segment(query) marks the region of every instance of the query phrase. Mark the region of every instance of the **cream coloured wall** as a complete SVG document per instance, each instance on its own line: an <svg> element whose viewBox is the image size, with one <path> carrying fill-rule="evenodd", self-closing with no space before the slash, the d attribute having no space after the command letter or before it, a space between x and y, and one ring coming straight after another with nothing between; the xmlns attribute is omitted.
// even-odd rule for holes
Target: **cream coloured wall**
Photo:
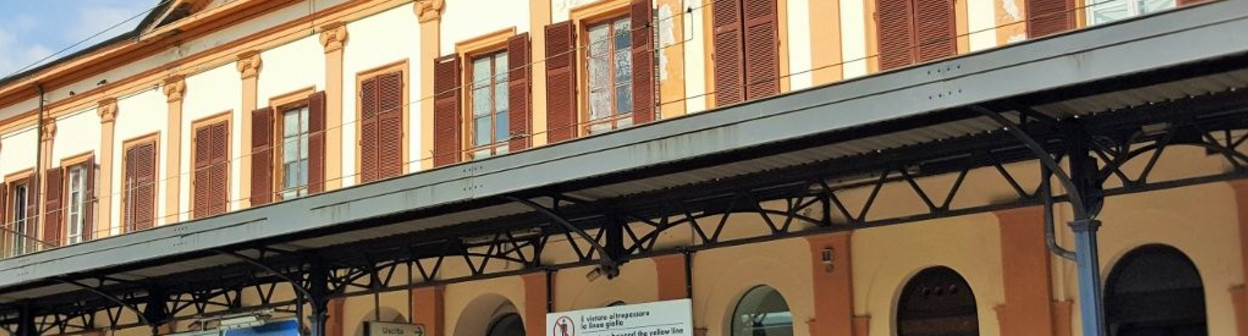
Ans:
<svg viewBox="0 0 1248 336"><path fill-rule="evenodd" d="M605 307L613 302L622 301L628 304L634 304L658 301L658 276L655 264L651 259L631 261L621 266L620 276L613 279L602 277L591 281L585 276L597 266L564 269L555 273L555 312Z"/></svg>
<svg viewBox="0 0 1248 336"><path fill-rule="evenodd" d="M49 102L55 102L70 98L70 92L81 94L100 87L99 82L106 81L110 83L120 81L154 68L158 68L181 57L178 53L176 48L170 48L159 53L133 61L91 77L47 92L46 96ZM95 105L95 100L81 103L88 105Z"/></svg>
<svg viewBox="0 0 1248 336"><path fill-rule="evenodd" d="M865 1L876 1L874 0L839 0L840 13L842 49L842 58L845 63L844 70L844 78L847 79L864 76L868 73L868 63L867 44L875 38L867 36L866 10Z"/></svg>
<svg viewBox="0 0 1248 336"><path fill-rule="evenodd" d="M518 276L508 277L446 285L444 295L445 302L444 311L445 336L476 336L485 335L489 324L494 318L510 312L519 312L526 305L524 281ZM544 323L544 321L535 321L523 320L525 325L532 323ZM524 318L524 314L519 314Z"/></svg>
<svg viewBox="0 0 1248 336"><path fill-rule="evenodd" d="M122 215L121 193L124 187L123 173L125 148L124 142L158 132L157 176L158 182L167 179L167 173L161 164L164 153L167 153L167 132L161 131L167 126L167 105L164 93L154 88L116 99L118 110L115 123L112 181L112 189L108 195L98 195L103 201L111 203L111 235L119 234ZM156 225L164 225L165 209L165 190L162 183L157 183L158 196L157 194ZM108 197L107 201L102 199Z"/></svg>
<svg viewBox="0 0 1248 336"><path fill-rule="evenodd" d="M896 306L901 290L909 279L923 269L935 266L946 266L958 272L969 283L976 298L980 334L997 336L1000 331L994 307L1004 303L999 224L993 214L978 214L909 224L874 228L855 231L851 237L853 274L854 315L870 316L870 335L895 335Z"/></svg>
<svg viewBox="0 0 1248 336"><path fill-rule="evenodd" d="M967 3L968 16L967 21L970 34L969 43L969 51L976 51L991 48L996 46L996 14L995 7L992 0L965 0Z"/></svg>
<svg viewBox="0 0 1248 336"><path fill-rule="evenodd" d="M183 104L180 166L182 170L180 184L179 208L181 212L178 217L180 221L190 219L191 174L194 170L192 159L192 138L195 131L193 127L194 123L204 118L218 115L227 112L232 112L230 127L231 140L230 145L230 180L229 211L237 210L242 195L240 191L241 157L245 152L241 150L241 139L240 132L243 117L249 116L250 111L242 112L242 84L241 75L233 62L185 77L186 89ZM260 73L263 73L268 65L265 60ZM166 104L163 99L160 104Z"/></svg>
<svg viewBox="0 0 1248 336"><path fill-rule="evenodd" d="M433 61L420 58L420 41L419 24L412 5L408 3L347 24L349 39L344 51L343 102L343 123L342 156L343 188L355 184L356 178L357 138L356 133L358 92L356 86L357 74L376 68L405 60L409 61L407 89L409 93L408 111L409 125L408 142L409 159L416 163L418 159L428 157L430 153L421 153L420 100L426 98L421 96L419 62ZM413 170L418 169L420 164L412 164ZM447 4L448 8L463 5Z"/></svg>
<svg viewBox="0 0 1248 336"><path fill-rule="evenodd" d="M693 113L704 111L707 105L707 84L705 39L706 35L704 20L711 20L703 15L707 12L702 8L703 2L712 0L689 0L688 5L695 8L683 18L684 30L684 37L681 42L684 47L684 61L686 84L685 88L687 100L685 100L687 113ZM664 98L665 102L671 99Z"/></svg>
<svg viewBox="0 0 1248 336"><path fill-rule="evenodd" d="M1100 217L1103 224L1099 236L1102 282L1107 279L1116 262L1129 251L1146 244L1164 244L1177 248L1193 261L1204 285L1209 335L1234 335L1236 331L1236 318L1229 289L1233 286L1243 284L1245 279L1241 261L1238 218L1234 192L1224 183L1209 184L1150 193L1109 198ZM1055 286L1056 300L1072 300L1078 306L1077 274L1074 263L1061 259L1053 259L1055 263L1055 277L1059 279ZM1068 229L1063 229L1060 242L1067 247L1073 247L1073 237ZM1073 315L1073 330L1081 330L1081 319L1076 309ZM1057 220L1064 222L1071 219L1066 208Z"/></svg>
<svg viewBox="0 0 1248 336"><path fill-rule="evenodd" d="M706 336L726 336L730 334L730 319L736 304L746 292L760 285L766 285L776 289L784 298L790 309L794 323L794 336L811 335L805 322L814 317L814 302L809 252L809 243L799 238L701 251L693 256L693 310L694 328L706 328Z"/></svg>
<svg viewBox="0 0 1248 336"><path fill-rule="evenodd" d="M818 41L812 41L809 8L809 0L787 0L786 20L788 27L788 38L789 74L779 74L783 76L790 75L787 79L790 83L790 90L799 90L810 87L813 81L812 64L812 43L818 43Z"/></svg>
<svg viewBox="0 0 1248 336"><path fill-rule="evenodd" d="M101 124L96 108L91 108L60 117L56 121L57 129L53 143L51 158L51 166L60 166L60 160L86 153L97 153L99 149L99 141L88 141L83 139L100 139Z"/></svg>
<svg viewBox="0 0 1248 336"><path fill-rule="evenodd" d="M309 36L302 39L261 52L262 69L259 73L258 85L257 106L269 106L269 99L313 86L317 91L325 89L325 63L324 50L317 36Z"/></svg>
<svg viewBox="0 0 1248 336"><path fill-rule="evenodd" d="M364 321L371 321L396 322L407 323L409 318L408 305L408 296L407 291L397 291L378 294L376 301L373 296L360 296L347 298L343 306L343 336L365 336L364 329Z"/></svg>
<svg viewBox="0 0 1248 336"><path fill-rule="evenodd" d="M486 35L493 32L514 27L517 34L530 31L530 20L529 5L527 1L504 0L462 0L457 2L449 3L445 8L442 18L441 34L439 45L441 56L455 52L455 45L460 42Z"/></svg>
<svg viewBox="0 0 1248 336"><path fill-rule="evenodd" d="M2 120L13 117L26 112L32 111L38 108L38 98L36 97L13 104L5 106L0 106L0 120Z"/></svg>
<svg viewBox="0 0 1248 336"><path fill-rule="evenodd" d="M0 135L0 182L7 175L35 167L35 158L37 151L37 135L36 128L32 127L22 129L6 134Z"/></svg>

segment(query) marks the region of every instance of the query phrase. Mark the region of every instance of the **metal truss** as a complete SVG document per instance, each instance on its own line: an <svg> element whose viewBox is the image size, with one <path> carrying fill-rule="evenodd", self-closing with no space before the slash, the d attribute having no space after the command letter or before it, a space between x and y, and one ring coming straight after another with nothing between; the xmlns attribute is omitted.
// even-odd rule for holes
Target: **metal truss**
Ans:
<svg viewBox="0 0 1248 336"><path fill-rule="evenodd" d="M1066 194L1049 195L1043 183L1052 174L1041 169L1018 169L1010 164L1036 161L1039 157L1007 132L997 131L935 143L813 163L651 193L604 200L581 200L559 190L547 189L490 200L493 204L520 203L541 208L534 212L365 241L349 242L311 252L285 252L253 245L204 253L234 256L242 263L160 279L125 280L102 277L63 279L98 295L60 295L41 302L27 302L0 307L0 327L16 335L76 334L93 330L162 325L173 321L262 308L291 307L301 316L304 303L312 305L313 323L323 323L326 302L331 299L572 267L616 265L640 258L832 232L852 230L1042 204L1047 196L1058 202L1070 202ZM1011 101L949 111L942 115L965 119L978 117L977 109L997 111L1019 127L1058 162L1069 165L1071 158L1080 155L1095 158L1095 174L1078 189L1096 198L1186 186L1248 177L1248 92L1241 90L1104 112L1089 117L1059 120L1026 107L1037 104ZM1155 168L1167 161L1166 152L1182 146L1204 149L1209 156L1225 162L1226 170L1201 176L1160 176ZM1008 198L976 203L968 200L966 182L971 174L994 174L1012 192ZM886 189L920 201L919 212L892 216L879 211L880 204L893 201L879 196ZM664 234L676 229L692 232L679 249L663 248ZM557 260L548 252L556 246L572 250L571 260ZM946 188L924 187L925 178L952 178ZM283 284L294 287L295 298L276 295ZM731 225L757 225L725 236ZM259 302L244 302L243 296L259 298Z"/></svg>

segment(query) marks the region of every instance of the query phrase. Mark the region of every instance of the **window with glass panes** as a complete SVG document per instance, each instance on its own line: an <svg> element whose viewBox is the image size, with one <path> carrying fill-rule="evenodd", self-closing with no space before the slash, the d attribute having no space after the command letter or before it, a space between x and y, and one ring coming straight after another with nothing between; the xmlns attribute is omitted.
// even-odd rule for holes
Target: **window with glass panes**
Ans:
<svg viewBox="0 0 1248 336"><path fill-rule="evenodd" d="M66 232L67 244L75 244L83 241L83 234L85 230L85 217L86 199L85 195L86 185L86 169L85 165L78 165L70 168L67 174L67 183L68 197L66 206L67 212Z"/></svg>
<svg viewBox="0 0 1248 336"><path fill-rule="evenodd" d="M1175 0L1101 0L1097 1L1091 1L1088 5L1088 20L1090 25L1100 24L1114 21L1134 16L1156 12L1175 7L1176 3Z"/></svg>
<svg viewBox="0 0 1248 336"><path fill-rule="evenodd" d="M588 29L588 46L587 50L589 79L588 84L589 97L588 132L592 134L632 125L632 85L631 24L628 16L592 25Z"/></svg>
<svg viewBox="0 0 1248 336"><path fill-rule="evenodd" d="M508 153L509 130L508 121L508 63L506 50L476 57L472 59L469 82L471 86L471 130L470 137L472 142L471 157L476 158L482 158Z"/></svg>
<svg viewBox="0 0 1248 336"><path fill-rule="evenodd" d="M282 130L280 175L281 173L281 188L280 195L282 199L290 199L307 195L309 160L309 110L307 106L287 109L282 112L280 129Z"/></svg>
<svg viewBox="0 0 1248 336"><path fill-rule="evenodd" d="M34 232L29 232L27 222L29 218L27 199L29 191L29 184L17 184L12 190L11 205L10 203L12 215L11 220L12 225L10 229L12 233L10 241L10 252L9 256L14 256L24 254L28 243L28 237Z"/></svg>

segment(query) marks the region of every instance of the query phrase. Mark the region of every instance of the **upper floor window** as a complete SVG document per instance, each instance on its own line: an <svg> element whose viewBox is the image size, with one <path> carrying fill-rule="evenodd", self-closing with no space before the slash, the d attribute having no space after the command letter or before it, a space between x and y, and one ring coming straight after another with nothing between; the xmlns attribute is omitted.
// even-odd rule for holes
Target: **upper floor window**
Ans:
<svg viewBox="0 0 1248 336"><path fill-rule="evenodd" d="M405 113L407 104L405 84L406 77L402 68L389 67L381 70L379 74L371 76L359 82L360 121L359 126L359 181L365 183L401 175L405 168Z"/></svg>
<svg viewBox="0 0 1248 336"><path fill-rule="evenodd" d="M957 55L956 24L954 17L954 4L952 0L877 0L877 21L878 61L880 69L885 70Z"/></svg>
<svg viewBox="0 0 1248 336"><path fill-rule="evenodd" d="M12 183L11 191L7 196L10 215L5 228L7 232L5 241L7 245L5 249L6 257L24 254L33 250L33 236L35 232L33 222L30 199L33 191L28 180Z"/></svg>
<svg viewBox="0 0 1248 336"><path fill-rule="evenodd" d="M122 224L123 232L130 232L148 229L154 227L156 218L157 170L157 144L154 136L125 144L122 189Z"/></svg>
<svg viewBox="0 0 1248 336"><path fill-rule="evenodd" d="M281 188L280 195L282 199L290 199L306 195L308 191L309 172L309 109L306 105L289 109L282 112L280 128L282 130L280 175L281 179Z"/></svg>
<svg viewBox="0 0 1248 336"><path fill-rule="evenodd" d="M66 212L66 244L75 244L85 241L90 235L86 232L92 229L87 226L87 198L88 164L81 164L70 167L66 173L66 186L67 196L65 208Z"/></svg>
<svg viewBox="0 0 1248 336"><path fill-rule="evenodd" d="M722 106L770 96L779 93L780 85L779 29L777 4L775 0L720 0L711 11L714 28L713 44L714 66L714 92L717 105Z"/></svg>
<svg viewBox="0 0 1248 336"><path fill-rule="evenodd" d="M192 210L193 218L202 218L225 213L228 209L229 197L230 145L229 114L199 122L195 127L193 143L194 172L192 176Z"/></svg>
<svg viewBox="0 0 1248 336"><path fill-rule="evenodd" d="M471 112L470 119L471 157L475 159L508 153L509 126L508 113L509 108L508 85L508 52L504 50L472 58L469 82L471 86Z"/></svg>
<svg viewBox="0 0 1248 336"><path fill-rule="evenodd" d="M1094 1L1088 5L1088 20L1089 25L1101 24L1118 20L1134 16L1156 12L1175 7L1176 3L1175 0L1103 0L1099 1Z"/></svg>
<svg viewBox="0 0 1248 336"><path fill-rule="evenodd" d="M623 17L592 25L587 29L588 39L587 57L589 78L588 83L589 100L588 133L596 133L632 125L631 115L633 111L632 88L631 26L630 17Z"/></svg>

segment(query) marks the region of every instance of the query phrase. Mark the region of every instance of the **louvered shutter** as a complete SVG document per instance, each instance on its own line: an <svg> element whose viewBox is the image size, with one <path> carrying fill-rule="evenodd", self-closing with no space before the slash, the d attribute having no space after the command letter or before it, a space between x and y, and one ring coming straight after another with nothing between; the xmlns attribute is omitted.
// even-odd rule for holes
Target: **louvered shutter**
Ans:
<svg viewBox="0 0 1248 336"><path fill-rule="evenodd" d="M954 0L915 0L915 6L914 16L916 20L915 25L917 49L917 62L926 62L956 55L957 51L956 38L956 24L954 20Z"/></svg>
<svg viewBox="0 0 1248 336"><path fill-rule="evenodd" d="M631 31L632 47L631 45L633 100L633 124L640 124L649 122L655 119L656 110L655 97L655 64L656 50L653 35L653 9L650 0L633 0L630 9Z"/></svg>
<svg viewBox="0 0 1248 336"><path fill-rule="evenodd" d="M877 10L876 17L877 23L878 59L879 67L884 70L905 66L915 62L913 44L914 36L911 6L911 0L877 0Z"/></svg>
<svg viewBox="0 0 1248 336"><path fill-rule="evenodd" d="M396 72L380 75L378 86L379 91L378 140L379 178L383 179L402 175L404 167L403 156L404 145L403 140L403 107L405 103L403 96L404 85L402 72Z"/></svg>
<svg viewBox="0 0 1248 336"><path fill-rule="evenodd" d="M575 60L577 55L574 28L570 20L549 25L545 28L546 40L547 110L547 124L548 142L553 143L564 141L574 138L577 133L577 113Z"/></svg>
<svg viewBox="0 0 1248 336"><path fill-rule="evenodd" d="M460 161L461 139L461 114L460 61L457 55L448 55L435 60L434 83L435 96L434 109L434 147L433 160L434 166L443 166L456 163Z"/></svg>
<svg viewBox="0 0 1248 336"><path fill-rule="evenodd" d="M531 122L531 87L530 41L528 32L511 37L508 41L508 63L509 67L508 82L508 129L509 133L508 150L512 152L525 149L530 146L531 136L530 126Z"/></svg>
<svg viewBox="0 0 1248 336"><path fill-rule="evenodd" d="M210 193L212 197L212 207L210 211L214 215L226 212L229 199L229 189L228 180L230 165L228 121L223 121L212 127L213 131L213 138L212 142L213 152L213 158L212 165L210 170L212 175L211 179L212 185ZM153 181L156 181L153 174Z"/></svg>
<svg viewBox="0 0 1248 336"><path fill-rule="evenodd" d="M6 211L8 202L9 202L7 188L7 184L0 182L0 227L8 228L11 221L10 222L11 215ZM0 237L1 236L7 237L9 235L0 233Z"/></svg>
<svg viewBox="0 0 1248 336"><path fill-rule="evenodd" d="M126 180L124 184L126 193L123 223L126 223L127 231L139 231L154 227L155 211L155 178L156 174L155 167L155 142L149 142L133 146L126 152Z"/></svg>
<svg viewBox="0 0 1248 336"><path fill-rule="evenodd" d="M25 251L28 253L35 251L37 246L36 242L38 238L37 230L42 218L39 211L38 191L39 185L38 176L34 176L28 180L27 197L27 219L24 226L27 237Z"/></svg>
<svg viewBox="0 0 1248 336"><path fill-rule="evenodd" d="M1030 38L1035 38L1050 35L1068 30L1074 27L1075 15L1073 10L1074 6L1073 1L1069 0L1025 0L1025 11L1028 18L1027 27L1027 33Z"/></svg>
<svg viewBox="0 0 1248 336"><path fill-rule="evenodd" d="M100 203L95 192L95 176L96 166L93 155L87 159L85 166L85 190L83 196L84 201L82 238L80 239L84 242L92 240L95 233L95 208Z"/></svg>
<svg viewBox="0 0 1248 336"><path fill-rule="evenodd" d="M377 117L378 113L377 96L377 78L371 78L362 82L360 90L361 113L359 142L360 156L360 182L369 182L377 179L378 148Z"/></svg>
<svg viewBox="0 0 1248 336"><path fill-rule="evenodd" d="M744 1L743 15L744 19L744 52L745 58L744 65L746 85L746 100L752 100L769 97L778 94L780 90L779 67L779 38L777 6L776 1L772 0L760 1Z"/></svg>
<svg viewBox="0 0 1248 336"><path fill-rule="evenodd" d="M326 160L326 142L325 138L326 126L325 120L326 116L326 95L324 91L319 91L310 95L308 99L309 122L308 129L309 134L308 155L308 192L312 194L324 191L326 178L325 174Z"/></svg>
<svg viewBox="0 0 1248 336"><path fill-rule="evenodd" d="M742 102L745 98L744 49L742 29L743 22L741 9L743 0L718 0L712 11L714 31L713 43L715 99L718 107Z"/></svg>
<svg viewBox="0 0 1248 336"><path fill-rule="evenodd" d="M204 126L195 130L194 172L192 190L193 188L193 218L201 218L207 216L210 212L209 208L212 206L211 195L211 184L212 147L211 143L212 139L212 126ZM137 171L138 161L130 161L131 166L130 170Z"/></svg>
<svg viewBox="0 0 1248 336"><path fill-rule="evenodd" d="M46 178L45 203L46 214L44 220L44 230L42 240L51 247L60 246L62 245L64 234L62 216L64 205L62 200L63 190L63 169L59 167L47 170L45 174Z"/></svg>
<svg viewBox="0 0 1248 336"><path fill-rule="evenodd" d="M275 126L274 117L274 109L270 107L265 107L252 112L251 186L250 195L251 206L257 206L267 204L273 201L274 195L274 184L273 180L274 174L274 130Z"/></svg>

